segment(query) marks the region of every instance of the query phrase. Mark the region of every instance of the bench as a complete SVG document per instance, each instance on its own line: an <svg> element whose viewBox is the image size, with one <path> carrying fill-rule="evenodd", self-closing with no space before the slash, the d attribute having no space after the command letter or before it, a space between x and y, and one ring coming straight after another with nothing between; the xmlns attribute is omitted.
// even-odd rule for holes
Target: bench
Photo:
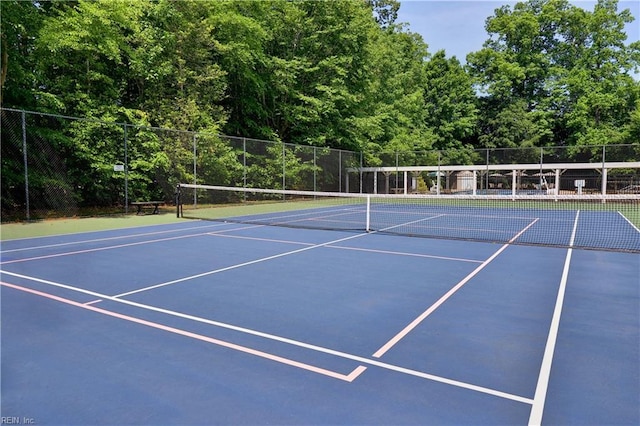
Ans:
<svg viewBox="0 0 640 426"><path fill-rule="evenodd" d="M141 215L144 214L143 208L147 207L153 207L153 210L151 214L158 214L159 212L159 206L165 204L164 201L145 201L141 202L132 202L131 205L137 207L137 215Z"/></svg>

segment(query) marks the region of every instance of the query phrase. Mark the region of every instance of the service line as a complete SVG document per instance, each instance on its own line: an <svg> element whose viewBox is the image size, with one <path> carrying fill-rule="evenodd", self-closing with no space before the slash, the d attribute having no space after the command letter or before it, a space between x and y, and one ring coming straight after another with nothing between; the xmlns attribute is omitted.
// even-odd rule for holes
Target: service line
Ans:
<svg viewBox="0 0 640 426"><path fill-rule="evenodd" d="M379 358L381 357L396 344L414 329L436 310L469 281L489 264L527 230L539 220L535 219L499 249L491 256L453 287L432 305L416 318L402 330L398 333L373 354L374 357Z"/></svg>

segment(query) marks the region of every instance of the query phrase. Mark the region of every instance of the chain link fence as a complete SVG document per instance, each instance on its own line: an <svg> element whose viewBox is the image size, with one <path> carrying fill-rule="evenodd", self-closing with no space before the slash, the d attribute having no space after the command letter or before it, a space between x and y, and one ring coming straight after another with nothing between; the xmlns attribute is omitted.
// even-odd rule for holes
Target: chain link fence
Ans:
<svg viewBox="0 0 640 426"><path fill-rule="evenodd" d="M523 191L576 191L577 182L583 192L640 193L640 144L574 147L498 149L365 153L244 138L106 122L4 108L0 110L2 148L2 221L34 220L50 217L65 217L128 213L134 201L157 201L169 205L174 204L176 184L191 183L253 188L287 189L332 192L391 193L452 193L456 192L495 193L517 189ZM181 201L187 204L205 202L196 191ZM608 163L623 163L629 167L604 168ZM456 169L456 165L476 166L474 170ZM504 165L518 165L518 170Z"/></svg>
<svg viewBox="0 0 640 426"><path fill-rule="evenodd" d="M114 123L4 108L0 110L0 136L2 140L2 186L1 197L2 221L36 220L51 217L65 217L128 213L134 201L157 201L169 205L174 204L176 184L193 183L233 186L344 192L347 188L347 169L361 165L361 154L352 152L319 147L298 146L269 141L132 125L125 123ZM191 200L182 199L184 203L199 203L197 192Z"/></svg>

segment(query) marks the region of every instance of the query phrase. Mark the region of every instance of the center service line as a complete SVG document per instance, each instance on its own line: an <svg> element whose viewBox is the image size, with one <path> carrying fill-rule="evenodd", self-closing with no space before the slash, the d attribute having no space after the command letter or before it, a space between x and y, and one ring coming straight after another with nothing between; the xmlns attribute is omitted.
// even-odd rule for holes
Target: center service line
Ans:
<svg viewBox="0 0 640 426"><path fill-rule="evenodd" d="M317 244L286 252L234 265L185 277L167 282L147 287L142 288L113 296L113 297L118 298L158 288L171 285L190 280L223 272L275 259L299 253L317 248L328 246L337 243L365 236L369 234L363 233L323 243Z"/></svg>
<svg viewBox="0 0 640 426"><path fill-rule="evenodd" d="M318 244L311 245L306 247L254 260L206 272L185 277L167 282L162 283L119 294L112 297L119 298L150 290L175 284L182 282L231 270L283 257L322 247L327 247L342 242L362 237L379 231L373 231L368 233L363 233ZM414 221L399 225L395 225L381 230L384 231L401 226L404 226L408 224L432 219L439 216L436 216Z"/></svg>
<svg viewBox="0 0 640 426"><path fill-rule="evenodd" d="M420 315L384 345L372 355L378 359L381 357L390 349L409 333L437 309L463 286L490 263L508 247L514 241L538 221L538 219L535 219L498 250L456 285L447 292L443 296Z"/></svg>
<svg viewBox="0 0 640 426"><path fill-rule="evenodd" d="M580 211L577 211L570 240L569 247L566 257L559 289L543 358L529 419L529 425L534 426L541 425L544 408L551 369L560 322L566 288L572 255L573 247L576 234Z"/></svg>

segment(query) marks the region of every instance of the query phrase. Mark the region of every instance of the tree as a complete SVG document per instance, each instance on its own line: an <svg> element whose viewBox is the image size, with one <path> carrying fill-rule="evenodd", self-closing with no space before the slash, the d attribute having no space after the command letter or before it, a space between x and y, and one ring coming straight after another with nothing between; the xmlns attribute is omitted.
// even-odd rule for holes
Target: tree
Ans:
<svg viewBox="0 0 640 426"><path fill-rule="evenodd" d="M149 112L150 120L154 125L185 130L203 130L215 132L226 122L227 115L221 105L227 86L226 80L227 75L217 60L224 48L216 38L216 23L214 19L220 6L213 2L183 1L178 2L162 0L157 3L148 3L142 18L139 40L136 44L135 57L132 76L135 80L139 108Z"/></svg>
<svg viewBox="0 0 640 426"><path fill-rule="evenodd" d="M383 32L377 30L371 37L371 48L370 60L366 67L368 79L363 102L363 113L351 120L354 127L363 141L360 148L367 153L367 164L380 165L385 155L394 157L397 152L412 152L429 150L433 148L434 136L426 124L427 109L425 105L424 87L425 83L423 65L425 59L428 55L427 46L419 35L403 31L399 25ZM412 164L415 160L415 154L403 155L403 164Z"/></svg>
<svg viewBox="0 0 640 426"><path fill-rule="evenodd" d="M382 29L390 28L395 22L397 18L397 14L400 7L400 2L396 0L367 0L368 5L372 8L376 21Z"/></svg>
<svg viewBox="0 0 640 426"><path fill-rule="evenodd" d="M476 104L476 96L473 90L472 80L456 58L446 59L444 51L439 51L425 63L424 93L426 110L425 120L428 126L436 136L434 147L438 149L458 149L468 142L475 131L478 117L478 110Z"/></svg>
<svg viewBox="0 0 640 426"><path fill-rule="evenodd" d="M618 0L599 0L592 13L563 0L531 0L524 3L499 8L487 21L486 27L490 37L481 51L468 55L469 69L478 84L478 91L485 96L481 135L479 140L488 145L534 144L538 145L595 144L621 142L625 140L622 129L628 121L638 95L638 83L630 77L630 71L639 66L640 43L625 44L624 24L633 21L628 10L617 13ZM506 139L497 135L508 135L516 123L509 124L508 120L517 120L526 123L528 137L518 141Z"/></svg>
<svg viewBox="0 0 640 426"><path fill-rule="evenodd" d="M568 40L574 41L572 49L565 48L571 55L559 56L558 62L564 65L564 73L552 84L566 95L566 105L563 116L563 122L567 129L568 143L575 145L596 145L612 143L637 142L626 138L624 129L631 118L631 114L640 96L640 83L631 77L630 72L640 66L640 41L626 46L624 42L627 36L624 32L625 23L632 22L633 18L627 9L618 13L617 6L618 2L613 0L599 0L592 13L583 13L577 9L571 10L562 32Z"/></svg>
<svg viewBox="0 0 640 426"><path fill-rule="evenodd" d="M44 11L32 2L14 0L0 2L0 105L25 108L33 107L36 102L36 93L38 93L37 57L34 53L38 33L45 15ZM43 93L39 92L41 102L50 100L42 98Z"/></svg>
<svg viewBox="0 0 640 426"><path fill-rule="evenodd" d="M62 4L49 16L45 19L38 36L36 55L40 57L38 64L42 79L39 83L46 92L55 97L60 106L65 112L79 116L98 116L107 111L114 111L117 105L121 104L122 96L125 90L133 51L131 47L139 30L139 22L145 3L141 1L128 1L98 2L80 1L76 3Z"/></svg>
<svg viewBox="0 0 640 426"><path fill-rule="evenodd" d="M266 101L271 105L271 127L279 137L288 142L340 148L356 148L359 141L349 125L349 120L361 114L361 95L367 83L366 68L369 53L368 46L370 32L376 28L369 9L362 3L348 1L322 2L309 1L296 3L278 2L276 12L279 16L272 20L271 32L267 52L270 58L268 65L272 92Z"/></svg>

